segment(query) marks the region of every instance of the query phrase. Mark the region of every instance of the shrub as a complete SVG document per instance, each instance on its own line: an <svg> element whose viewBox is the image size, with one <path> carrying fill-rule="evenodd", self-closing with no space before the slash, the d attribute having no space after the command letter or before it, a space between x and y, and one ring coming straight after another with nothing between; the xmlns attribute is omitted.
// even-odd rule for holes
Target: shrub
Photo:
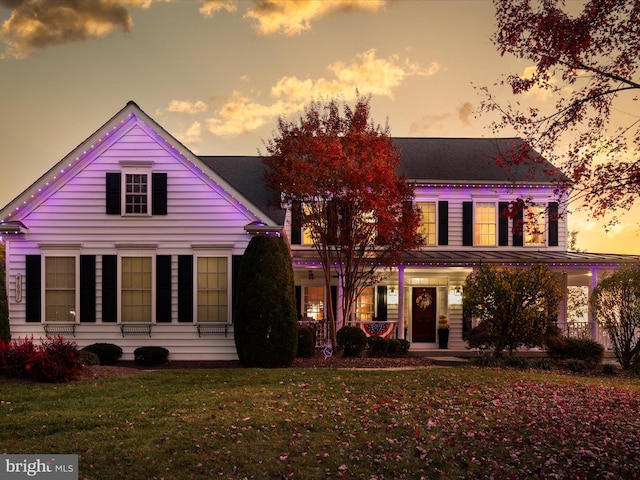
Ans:
<svg viewBox="0 0 640 480"><path fill-rule="evenodd" d="M485 350L491 348L493 345L493 338L485 323L480 323L478 326L474 327L469 330L464 334L463 338L468 342L469 348L476 349Z"/></svg>
<svg viewBox="0 0 640 480"><path fill-rule="evenodd" d="M238 272L234 311L234 334L237 353L240 360L245 366L274 368L290 366L296 356L298 333L296 298L293 271L288 248L282 238L265 235L259 235L252 238L243 256Z"/></svg>
<svg viewBox="0 0 640 480"><path fill-rule="evenodd" d="M502 365L502 361L501 359L491 355L481 355L472 359L472 364L479 367L498 367Z"/></svg>
<svg viewBox="0 0 640 480"><path fill-rule="evenodd" d="M352 326L344 326L336 333L336 337L339 349L343 351L343 356L350 357L359 356L366 346L367 344L367 337L363 330L358 327Z"/></svg>
<svg viewBox="0 0 640 480"><path fill-rule="evenodd" d="M143 346L145 347L140 347L134 350L134 363L136 364L149 366L160 365L168 363L169 350L165 348L157 346Z"/></svg>
<svg viewBox="0 0 640 480"><path fill-rule="evenodd" d="M385 338L376 336L372 336L367 338L367 345L369 352L370 356L377 357L381 357L386 356L389 350L390 345L390 341Z"/></svg>
<svg viewBox="0 0 640 480"><path fill-rule="evenodd" d="M100 365L100 359L97 354L94 353L86 350L82 350L80 351L81 357L81 363L86 366L99 365Z"/></svg>
<svg viewBox="0 0 640 480"><path fill-rule="evenodd" d="M530 368L530 362L527 357L514 355L509 356L505 357L503 362L505 366L521 369L526 369Z"/></svg>
<svg viewBox="0 0 640 480"><path fill-rule="evenodd" d="M604 347L599 343L593 340L584 338L582 339L564 337L563 339L554 343L548 345L552 357L560 359L576 359L584 361L587 366L594 366L602 362L604 355Z"/></svg>
<svg viewBox="0 0 640 480"><path fill-rule="evenodd" d="M602 370L604 374L611 375L615 374L617 369L616 365L615 365L611 363L606 363L602 365Z"/></svg>
<svg viewBox="0 0 640 480"><path fill-rule="evenodd" d="M552 370L556 367L554 362L549 358L536 358L531 361L531 367L540 370L548 370L546 371Z"/></svg>
<svg viewBox="0 0 640 480"><path fill-rule="evenodd" d="M586 362L580 359L576 359L572 358L567 361L567 367L570 371L575 372L584 372L588 370L588 367Z"/></svg>
<svg viewBox="0 0 640 480"><path fill-rule="evenodd" d="M33 342L33 336L22 339L17 339L7 343L1 342L0 347L2 354L2 363L8 375L15 378L31 378L39 381L52 382L64 382L72 380L77 377L82 366L80 353L75 342L69 342L60 337L48 337L38 345Z"/></svg>
<svg viewBox="0 0 640 480"><path fill-rule="evenodd" d="M99 357L101 365L114 365L118 359L122 356L122 349L118 346L114 344L106 343L95 343L90 345L83 348L82 350L88 351L94 353Z"/></svg>
<svg viewBox="0 0 640 480"><path fill-rule="evenodd" d="M399 344L398 352L398 356L402 357L407 355L409 351L411 345L409 341L404 339L396 339Z"/></svg>
<svg viewBox="0 0 640 480"><path fill-rule="evenodd" d="M315 352L316 337L316 333L315 328L308 326L302 326L298 328L298 339L297 356L304 358L310 358L314 356Z"/></svg>

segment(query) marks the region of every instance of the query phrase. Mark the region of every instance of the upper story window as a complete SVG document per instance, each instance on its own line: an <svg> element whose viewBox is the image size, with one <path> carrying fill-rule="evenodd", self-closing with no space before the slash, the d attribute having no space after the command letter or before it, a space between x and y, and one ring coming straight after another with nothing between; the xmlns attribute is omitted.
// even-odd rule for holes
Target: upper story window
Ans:
<svg viewBox="0 0 640 480"><path fill-rule="evenodd" d="M437 231L436 202L417 202L417 206L420 211L421 215L419 230L419 232L422 236L425 245L436 245Z"/></svg>
<svg viewBox="0 0 640 480"><path fill-rule="evenodd" d="M148 214L148 210L150 189L148 188L149 180L149 175L145 173L140 173L130 174L128 173L124 175L124 196L125 214L129 215L133 215L137 214L144 215Z"/></svg>
<svg viewBox="0 0 640 480"><path fill-rule="evenodd" d="M145 167L137 166L133 168L124 164L121 172L106 172L106 214L111 215L134 216L167 215L168 191L167 172L151 172L151 166Z"/></svg>
<svg viewBox="0 0 640 480"><path fill-rule="evenodd" d="M524 217L524 237L525 245L530 246L541 246L545 245L546 217L546 209L544 205L538 204L526 206L526 211Z"/></svg>
<svg viewBox="0 0 640 480"><path fill-rule="evenodd" d="M489 246L496 245L496 206L495 202L475 202L474 229L474 245Z"/></svg>

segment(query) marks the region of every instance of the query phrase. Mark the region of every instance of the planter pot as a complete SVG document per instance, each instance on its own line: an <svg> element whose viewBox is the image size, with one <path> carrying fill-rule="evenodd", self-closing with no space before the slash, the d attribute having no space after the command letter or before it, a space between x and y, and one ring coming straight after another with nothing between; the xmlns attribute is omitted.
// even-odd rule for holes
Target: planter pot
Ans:
<svg viewBox="0 0 640 480"><path fill-rule="evenodd" d="M449 329L438 329L438 336L439 348L442 349L448 349Z"/></svg>

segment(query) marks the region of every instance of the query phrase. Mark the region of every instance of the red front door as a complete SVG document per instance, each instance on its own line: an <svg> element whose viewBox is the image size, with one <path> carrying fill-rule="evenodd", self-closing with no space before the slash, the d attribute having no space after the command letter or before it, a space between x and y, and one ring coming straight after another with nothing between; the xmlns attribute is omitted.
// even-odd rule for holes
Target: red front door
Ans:
<svg viewBox="0 0 640 480"><path fill-rule="evenodd" d="M412 342L436 342L436 288L427 288L420 287L413 288L412 299Z"/></svg>

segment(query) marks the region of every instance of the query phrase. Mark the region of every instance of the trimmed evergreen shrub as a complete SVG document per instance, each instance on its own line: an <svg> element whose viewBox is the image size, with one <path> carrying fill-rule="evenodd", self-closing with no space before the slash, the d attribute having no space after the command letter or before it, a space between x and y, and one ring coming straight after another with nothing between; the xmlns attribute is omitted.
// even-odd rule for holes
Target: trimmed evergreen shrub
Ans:
<svg viewBox="0 0 640 480"><path fill-rule="evenodd" d="M546 371L552 370L556 367L554 362L549 358L546 358L542 357L540 358L534 358L531 362L531 364L532 368L542 370L548 370Z"/></svg>
<svg viewBox="0 0 640 480"><path fill-rule="evenodd" d="M385 338L376 336L372 336L367 338L367 345L370 356L377 357L382 357L387 355L389 348L389 341Z"/></svg>
<svg viewBox="0 0 640 480"><path fill-rule="evenodd" d="M359 356L366 347L367 343L367 337L363 330L355 326L344 326L336 333L336 337L339 349L343 351L343 356L348 357L354 357Z"/></svg>
<svg viewBox="0 0 640 480"><path fill-rule="evenodd" d="M521 369L526 369L530 368L530 363L527 357L514 355L509 355L511 356L506 356L503 360L504 366L511 367Z"/></svg>
<svg viewBox="0 0 640 480"><path fill-rule="evenodd" d="M579 373L580 372L584 372L588 370L588 367L586 362L580 359L576 359L572 358L568 360L567 361L567 367L570 371Z"/></svg>
<svg viewBox="0 0 640 480"><path fill-rule="evenodd" d="M99 365L100 365L100 359L97 354L94 353L86 350L82 350L80 351L81 357L81 363L86 366Z"/></svg>
<svg viewBox="0 0 640 480"><path fill-rule="evenodd" d="M106 343L95 343L90 345L83 348L82 350L88 351L94 353L99 357L101 365L114 365L117 361L122 355L122 348L114 344Z"/></svg>
<svg viewBox="0 0 640 480"><path fill-rule="evenodd" d="M617 369L616 365L615 365L611 363L606 363L602 365L602 372L608 375L611 375L615 374Z"/></svg>
<svg viewBox="0 0 640 480"><path fill-rule="evenodd" d="M134 363L136 364L149 366L162 365L168 363L169 350L163 347L155 346L145 346L134 349Z"/></svg>
<svg viewBox="0 0 640 480"><path fill-rule="evenodd" d="M587 366L591 367L600 364L604 357L604 348L602 344L590 339L581 339L564 337L552 343L548 343L549 353L552 358L565 359L576 359L584 361Z"/></svg>
<svg viewBox="0 0 640 480"><path fill-rule="evenodd" d="M252 238L243 256L238 273L234 310L234 332L236 348L239 359L245 366L274 368L290 366L296 356L298 340L297 312L293 271L288 248L281 237L259 235Z"/></svg>
<svg viewBox="0 0 640 480"><path fill-rule="evenodd" d="M298 341L297 356L304 358L310 358L314 356L315 352L316 337L316 333L315 328L307 326L298 326Z"/></svg>
<svg viewBox="0 0 640 480"><path fill-rule="evenodd" d="M397 339L397 343L399 344L398 351L398 356L403 357L407 355L409 351L411 345L409 341L404 339Z"/></svg>

